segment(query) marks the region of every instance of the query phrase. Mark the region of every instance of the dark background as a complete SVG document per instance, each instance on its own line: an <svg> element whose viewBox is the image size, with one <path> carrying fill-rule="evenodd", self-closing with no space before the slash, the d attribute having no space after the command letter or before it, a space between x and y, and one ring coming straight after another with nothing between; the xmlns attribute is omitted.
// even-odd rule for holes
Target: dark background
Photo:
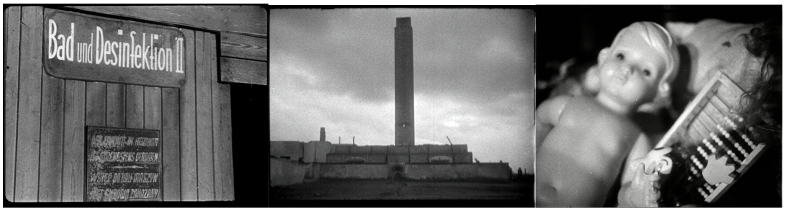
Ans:
<svg viewBox="0 0 790 215"><path fill-rule="evenodd" d="M235 201L222 203L218 206L260 207L268 207L269 152L269 134L270 130L269 109L269 86L242 84L231 84L231 100L232 132L233 166L235 194Z"/></svg>

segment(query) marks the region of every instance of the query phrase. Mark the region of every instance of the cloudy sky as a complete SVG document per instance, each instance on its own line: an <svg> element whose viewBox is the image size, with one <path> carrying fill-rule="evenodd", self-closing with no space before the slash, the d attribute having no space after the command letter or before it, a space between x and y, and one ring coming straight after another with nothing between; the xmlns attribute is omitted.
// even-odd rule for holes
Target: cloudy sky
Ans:
<svg viewBox="0 0 790 215"><path fill-rule="evenodd" d="M350 143L355 136L356 145L394 145L394 30L397 17L411 17L414 51L415 144L449 144L445 136L449 136L453 144L466 144L474 157L482 162L508 162L515 172L519 167L533 173L534 87L534 12L526 10L459 9L337 9L327 10L284 9L270 11L270 81L271 141L288 140L303 141L318 140L320 127L326 127L327 141Z"/></svg>

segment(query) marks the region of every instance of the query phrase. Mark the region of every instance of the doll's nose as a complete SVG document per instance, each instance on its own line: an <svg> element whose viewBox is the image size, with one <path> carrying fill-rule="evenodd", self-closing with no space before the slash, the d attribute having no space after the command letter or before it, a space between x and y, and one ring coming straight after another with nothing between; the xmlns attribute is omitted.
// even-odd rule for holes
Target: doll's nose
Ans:
<svg viewBox="0 0 790 215"><path fill-rule="evenodd" d="M637 69L635 66L627 64L622 64L618 70L618 72L621 74L619 75L627 76L633 74Z"/></svg>
<svg viewBox="0 0 790 215"><path fill-rule="evenodd" d="M629 75L633 75L636 72L640 70L640 68L638 66L634 65L626 65L624 70L625 74Z"/></svg>

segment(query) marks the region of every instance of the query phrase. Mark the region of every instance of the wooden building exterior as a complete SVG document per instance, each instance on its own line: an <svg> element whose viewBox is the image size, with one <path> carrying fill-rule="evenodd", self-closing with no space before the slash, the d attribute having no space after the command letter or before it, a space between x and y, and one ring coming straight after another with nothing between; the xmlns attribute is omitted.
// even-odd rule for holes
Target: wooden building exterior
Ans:
<svg viewBox="0 0 790 215"><path fill-rule="evenodd" d="M134 6L112 7L90 6L67 7L15 6L4 8L5 23L4 121L4 196L10 202L86 202L86 125L116 128L160 130L161 151L161 201L234 201L234 185L231 112L231 84L236 83L267 85L267 12L262 6ZM155 84L86 80L78 78L54 77L45 70L44 60L47 48L45 12L51 10L131 21L177 29L183 34L185 43L184 80L179 86L160 86Z"/></svg>

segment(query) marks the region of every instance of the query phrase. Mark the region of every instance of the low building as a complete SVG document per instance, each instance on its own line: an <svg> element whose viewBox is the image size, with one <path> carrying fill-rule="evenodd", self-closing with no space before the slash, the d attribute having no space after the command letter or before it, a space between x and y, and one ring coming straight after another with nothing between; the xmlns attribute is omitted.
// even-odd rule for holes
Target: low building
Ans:
<svg viewBox="0 0 790 215"><path fill-rule="evenodd" d="M311 141L307 142L293 141L270 141L270 155L273 157L286 159L308 163L420 163L472 163L473 159L472 152L469 152L466 144L456 145L438 145L434 144L416 145L409 146L403 145L367 145L345 144L332 144L327 141Z"/></svg>
<svg viewBox="0 0 790 215"><path fill-rule="evenodd" d="M394 179L425 180L509 180L512 173L508 163L473 163L472 153L468 151L467 145L439 145L435 144L413 145L368 145L346 144L333 144L327 141L270 141L270 186L281 186L323 179ZM321 139L325 140L324 128L321 128Z"/></svg>
<svg viewBox="0 0 790 215"><path fill-rule="evenodd" d="M326 141L311 141L307 142L293 141L272 141L270 145L270 153L272 157L280 158L307 163L412 163L473 163L473 157L472 152L468 152L467 145L433 145L397 146L364 145L346 144L332 144Z"/></svg>

